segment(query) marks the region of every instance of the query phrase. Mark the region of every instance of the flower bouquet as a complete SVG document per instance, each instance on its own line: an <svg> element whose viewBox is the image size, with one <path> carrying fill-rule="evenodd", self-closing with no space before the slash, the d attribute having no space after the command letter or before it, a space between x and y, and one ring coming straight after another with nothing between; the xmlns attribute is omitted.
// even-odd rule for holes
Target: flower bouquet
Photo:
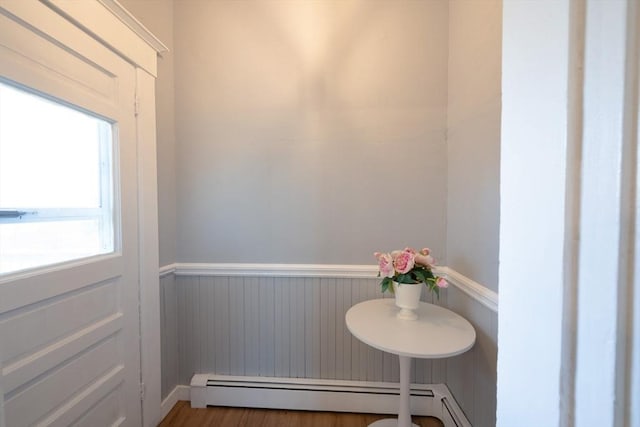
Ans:
<svg viewBox="0 0 640 427"><path fill-rule="evenodd" d="M411 248L405 248L403 251L397 250L387 253L383 253L377 252L373 254L378 259L379 269L378 277L383 277L381 284L382 293L388 291L394 293L393 281L399 284L417 284L424 283L430 291L434 292L439 297L439 289L448 287L448 282L442 277L435 275L432 270L436 260L430 255L430 251L427 247L417 252Z"/></svg>

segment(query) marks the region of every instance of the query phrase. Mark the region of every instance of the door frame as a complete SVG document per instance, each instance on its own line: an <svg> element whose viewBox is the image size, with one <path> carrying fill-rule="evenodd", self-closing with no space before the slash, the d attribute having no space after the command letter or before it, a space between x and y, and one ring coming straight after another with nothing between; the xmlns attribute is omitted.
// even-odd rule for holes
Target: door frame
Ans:
<svg viewBox="0 0 640 427"><path fill-rule="evenodd" d="M144 426L155 426L160 422L161 388L160 344L158 230L155 115L155 79L157 75L157 55L169 49L160 41L115 0L84 0L80 2L64 0L32 0L20 2L9 0L0 0L0 8L26 22L38 31L52 35L63 43L74 43L69 35L56 31L53 23L42 17L43 4L134 66L136 70L136 93L134 102L136 113L138 208L138 261L139 265L138 294L140 333L140 371L142 418ZM5 421L2 399L0 399L0 427L4 427ZM0 382L0 394L3 386Z"/></svg>
<svg viewBox="0 0 640 427"><path fill-rule="evenodd" d="M497 426L553 426L596 425L603 426L640 425L640 224L637 211L640 206L639 132L640 124L640 6L636 0L556 0L532 2L504 2L503 19L500 266L500 292L497 405Z"/></svg>

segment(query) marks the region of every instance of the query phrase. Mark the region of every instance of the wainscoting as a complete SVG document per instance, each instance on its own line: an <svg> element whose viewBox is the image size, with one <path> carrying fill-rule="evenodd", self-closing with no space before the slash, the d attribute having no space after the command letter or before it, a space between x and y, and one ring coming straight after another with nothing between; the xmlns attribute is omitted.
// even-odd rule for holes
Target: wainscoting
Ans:
<svg viewBox="0 0 640 427"><path fill-rule="evenodd" d="M188 385L194 373L214 373L222 375L386 382L399 382L397 358L365 345L351 335L344 324L345 313L353 305L365 300L384 297L380 292L374 268L358 266L344 268L269 266L245 266L185 265L169 266L161 271L162 393L163 400L178 387ZM495 426L497 314L497 295L453 271L443 268L442 273L453 283L437 300L423 291L423 300L445 306L467 318L476 328L477 342L471 351L450 359L413 361L411 382L419 384L446 383L473 426Z"/></svg>

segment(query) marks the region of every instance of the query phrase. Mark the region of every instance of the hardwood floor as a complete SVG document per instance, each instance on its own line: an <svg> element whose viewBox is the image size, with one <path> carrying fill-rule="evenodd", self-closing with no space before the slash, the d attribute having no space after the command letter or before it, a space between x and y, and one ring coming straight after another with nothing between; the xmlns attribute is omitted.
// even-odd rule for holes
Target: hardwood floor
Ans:
<svg viewBox="0 0 640 427"><path fill-rule="evenodd" d="M161 423L159 427L292 427L365 427L376 420L391 417L386 415L299 411L266 409L219 407L214 407L202 409L190 407L190 401L179 401ZM439 419L432 417L420 417L414 416L412 421L421 427L443 427L443 423Z"/></svg>

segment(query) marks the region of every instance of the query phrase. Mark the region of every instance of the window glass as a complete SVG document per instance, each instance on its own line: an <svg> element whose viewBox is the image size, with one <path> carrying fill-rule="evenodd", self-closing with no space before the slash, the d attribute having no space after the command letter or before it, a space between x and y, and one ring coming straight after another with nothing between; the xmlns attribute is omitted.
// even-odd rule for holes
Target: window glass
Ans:
<svg viewBox="0 0 640 427"><path fill-rule="evenodd" d="M113 231L112 126L109 122L67 106L0 82L0 274L110 252L114 249Z"/></svg>

